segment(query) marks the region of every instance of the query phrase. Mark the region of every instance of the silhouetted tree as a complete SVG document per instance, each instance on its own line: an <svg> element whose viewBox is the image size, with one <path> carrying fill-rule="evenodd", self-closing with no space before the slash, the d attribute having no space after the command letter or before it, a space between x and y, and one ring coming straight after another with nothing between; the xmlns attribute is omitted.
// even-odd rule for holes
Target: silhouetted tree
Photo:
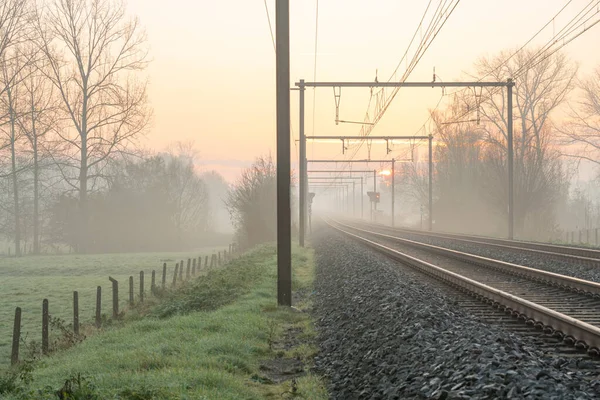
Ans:
<svg viewBox="0 0 600 400"><path fill-rule="evenodd" d="M276 168L271 157L263 157L256 159L250 168L244 170L241 177L233 186L228 196L226 203L228 209L240 243L244 247L253 246L257 244L276 240Z"/></svg>

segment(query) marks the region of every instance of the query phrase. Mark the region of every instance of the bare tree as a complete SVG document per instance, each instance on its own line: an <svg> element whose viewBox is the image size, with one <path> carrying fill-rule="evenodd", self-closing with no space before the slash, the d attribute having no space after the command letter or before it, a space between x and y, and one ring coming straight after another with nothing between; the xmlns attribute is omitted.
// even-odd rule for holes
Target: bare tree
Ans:
<svg viewBox="0 0 600 400"><path fill-rule="evenodd" d="M147 103L147 81L137 81L132 73L144 70L148 63L145 34L136 19L127 19L125 4L121 1L99 0L55 0L39 14L37 20L39 44L49 63L48 77L56 88L62 104L61 108L71 126L58 132L64 146L62 156L56 160L65 179L71 187L79 193L80 233L81 242L76 250L85 252L89 216L88 207L88 194L102 177L102 171L112 156L119 152L127 152L144 131L149 121L150 113Z"/></svg>
<svg viewBox="0 0 600 400"><path fill-rule="evenodd" d="M587 160L600 165L600 66L598 66L594 72L588 77L580 81L578 85L582 93L581 99L574 108L572 105L570 114L571 120L562 127L561 132L564 134L565 144L570 145L575 145L573 153L566 153L565 155Z"/></svg>
<svg viewBox="0 0 600 400"><path fill-rule="evenodd" d="M6 134L7 139L4 144L0 144L0 148L9 148L11 163L10 175L11 175L14 202L13 213L15 224L14 236L16 249L15 255L20 256L20 229L21 225L19 202L16 144L17 136L16 125L15 95L14 91L19 70L24 64L19 53L19 46L27 36L28 32L26 21L28 13L26 0L7 0L0 3L0 50L1 76L0 93L3 105L2 116L2 127Z"/></svg>
<svg viewBox="0 0 600 400"><path fill-rule="evenodd" d="M503 52L493 59L482 58L476 65L478 76L490 76L495 80L503 80L507 77L514 77L516 81L514 103L515 217L516 231L522 234L527 217L536 211L540 211L553 201L553 185L558 185L563 178L558 159L560 155L553 144L556 135L551 126L550 119L553 111L565 102L567 96L573 88L577 69L564 54L558 53L540 62L530 63L536 51L529 50L519 52L507 62L510 53ZM483 122L481 127L486 134L486 141L497 149L489 148L488 159L495 157L498 184L494 186L497 190L487 192L494 198L506 198L502 192L505 185L500 171L505 170L504 166L507 150L507 131L506 92L490 89L478 96L472 97L468 103L481 113ZM505 204L502 209L506 210Z"/></svg>
<svg viewBox="0 0 600 400"><path fill-rule="evenodd" d="M6 60L7 55L6 54L8 49L22 42L27 37L28 29L26 29L27 8L28 0L3 0L0 4L0 58Z"/></svg>
<svg viewBox="0 0 600 400"><path fill-rule="evenodd" d="M33 183L33 213L32 217L33 233L33 254L40 254L40 198L41 194L40 181L40 176L48 158L51 142L48 138L50 132L57 129L57 99L53 86L42 71L46 66L43 61L33 55L29 58L33 60L23 70L24 77L21 82L22 90L22 104L21 116L17 121L21 131L28 142L30 149L31 157L31 168ZM32 55L36 50L31 48Z"/></svg>

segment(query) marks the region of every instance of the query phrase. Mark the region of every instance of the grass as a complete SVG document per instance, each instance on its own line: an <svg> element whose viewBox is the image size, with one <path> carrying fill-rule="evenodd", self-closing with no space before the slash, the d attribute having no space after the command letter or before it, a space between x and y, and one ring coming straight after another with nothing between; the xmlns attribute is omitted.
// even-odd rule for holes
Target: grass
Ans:
<svg viewBox="0 0 600 400"><path fill-rule="evenodd" d="M133 321L91 337L77 346L43 359L33 372L33 382L27 390L49 388L46 392L4 398L11 399L33 398L42 399L57 399L56 392L68 380L82 392L86 390L91 394L85 399L229 399L300 398L316 400L329 398L320 378L309 373L294 382L272 383L261 367L266 360L297 357L309 363L316 350L311 341L315 334L308 314L276 306L276 254L273 246L264 246L239 259L233 261L225 268L215 270L178 291L167 295L159 305L149 311L145 318ZM305 293L304 299L297 306L304 308L310 306L308 296L314 274L311 250L295 249L293 259L294 270L293 287L296 292ZM281 345L290 331L298 332L295 339L297 346L285 350Z"/></svg>
<svg viewBox="0 0 600 400"><path fill-rule="evenodd" d="M128 278L133 275L137 294L139 290L139 272L144 269L146 292L150 287L151 272L154 268L157 272L157 282L160 282L163 262L167 262L167 282L171 280L175 263L193 257L203 256L212 254L218 248L204 248L193 252L165 253L136 253L118 254L30 256L19 258L0 258L0 336L0 366L6 366L9 362L15 307L22 307L22 336L30 340L41 341L41 328L42 300L47 297L51 315L72 322L73 291L79 291L79 313L81 323L92 322L95 313L96 286L103 286L102 304L103 313L111 314L112 301L108 276L112 276L119 281L120 308L125 307L128 297Z"/></svg>

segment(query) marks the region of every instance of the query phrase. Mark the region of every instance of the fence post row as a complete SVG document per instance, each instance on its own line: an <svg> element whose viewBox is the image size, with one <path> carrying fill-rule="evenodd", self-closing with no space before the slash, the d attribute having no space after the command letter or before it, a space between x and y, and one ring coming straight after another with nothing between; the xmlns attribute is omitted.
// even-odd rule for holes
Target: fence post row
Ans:
<svg viewBox="0 0 600 400"><path fill-rule="evenodd" d="M182 259L180 262L179 277L179 281L182 282L183 280L183 275L184 263Z"/></svg>
<svg viewBox="0 0 600 400"><path fill-rule="evenodd" d="M79 311L78 296L78 292L74 290L73 295L73 330L75 335L79 335Z"/></svg>
<svg viewBox="0 0 600 400"><path fill-rule="evenodd" d="M113 307L113 319L117 319L119 314L118 303L118 281L113 278L109 276L109 279L112 283L112 287Z"/></svg>
<svg viewBox="0 0 600 400"><path fill-rule="evenodd" d="M177 285L176 284L178 271L179 265L177 262L176 264L173 277L173 286Z"/></svg>
<svg viewBox="0 0 600 400"><path fill-rule="evenodd" d="M49 304L47 299L44 299L42 307L42 353L47 354L49 350Z"/></svg>
<svg viewBox="0 0 600 400"><path fill-rule="evenodd" d="M140 271L140 302L143 302L144 298L144 271Z"/></svg>
<svg viewBox="0 0 600 400"><path fill-rule="evenodd" d="M151 293L154 294L155 294L155 274L156 276L155 270L152 270L151 281Z"/></svg>
<svg viewBox="0 0 600 400"><path fill-rule="evenodd" d="M16 306L15 313L13 332L12 344L11 361L11 365L17 364L19 359L19 350L21 327L21 308Z"/></svg>
<svg viewBox="0 0 600 400"><path fill-rule="evenodd" d="M95 324L97 328L101 328L101 286L97 286L96 306L96 313Z"/></svg>
<svg viewBox="0 0 600 400"><path fill-rule="evenodd" d="M129 305L132 306L133 306L134 302L134 287L133 276L130 276L129 279Z"/></svg>

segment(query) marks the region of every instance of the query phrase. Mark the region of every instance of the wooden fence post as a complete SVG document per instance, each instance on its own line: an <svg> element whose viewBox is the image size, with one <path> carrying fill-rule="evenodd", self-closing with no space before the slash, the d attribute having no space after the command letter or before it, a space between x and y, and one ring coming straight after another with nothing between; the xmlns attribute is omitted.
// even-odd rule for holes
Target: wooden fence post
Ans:
<svg viewBox="0 0 600 400"><path fill-rule="evenodd" d="M155 270L152 270L151 281L151 293L154 294L155 292Z"/></svg>
<svg viewBox="0 0 600 400"><path fill-rule="evenodd" d="M113 308L113 319L117 319L119 314L118 301L118 281L113 278L109 276L109 279L112 283L112 288Z"/></svg>
<svg viewBox="0 0 600 400"><path fill-rule="evenodd" d="M192 276L195 276L196 274L196 258L193 259L192 268Z"/></svg>
<svg viewBox="0 0 600 400"><path fill-rule="evenodd" d="M47 299L44 299L42 307L42 353L47 355L49 348L49 304Z"/></svg>
<svg viewBox="0 0 600 400"><path fill-rule="evenodd" d="M221 251L219 251L218 254L218 261L217 265L220 266L221 266L222 262L221 255Z"/></svg>
<svg viewBox="0 0 600 400"><path fill-rule="evenodd" d="M132 306L134 305L134 285L133 276L130 276L129 279L129 305Z"/></svg>
<svg viewBox="0 0 600 400"><path fill-rule="evenodd" d="M176 264L173 277L173 286L177 285L176 284L178 271L179 265L177 262Z"/></svg>
<svg viewBox="0 0 600 400"><path fill-rule="evenodd" d="M201 262L202 258L200 255L197 260L197 271L199 274L201 267Z"/></svg>
<svg viewBox="0 0 600 400"><path fill-rule="evenodd" d="M144 271L140 271L140 302L143 302L144 296Z"/></svg>
<svg viewBox="0 0 600 400"><path fill-rule="evenodd" d="M207 254L205 257L205 261L204 268L208 268L209 266L209 261L208 261L209 259ZM212 262L212 257L211 260Z"/></svg>
<svg viewBox="0 0 600 400"><path fill-rule="evenodd" d="M165 262L163 265L162 282L162 287L164 290L166 283L166 279L167 265Z"/></svg>
<svg viewBox="0 0 600 400"><path fill-rule="evenodd" d="M183 275L184 263L182 259L180 262L179 279L180 282L183 282Z"/></svg>
<svg viewBox="0 0 600 400"><path fill-rule="evenodd" d="M73 295L73 331L75 335L79 335L79 313L78 296L78 292L74 290Z"/></svg>
<svg viewBox="0 0 600 400"><path fill-rule="evenodd" d="M96 314L95 323L97 328L101 328L101 286L97 286L96 306Z"/></svg>
<svg viewBox="0 0 600 400"><path fill-rule="evenodd" d="M21 308L16 306L15 313L12 342L11 365L17 364L19 359L19 350L21 327Z"/></svg>
<svg viewBox="0 0 600 400"><path fill-rule="evenodd" d="M186 279L189 279L191 275L191 260L192 259L188 258L187 263L186 275Z"/></svg>

